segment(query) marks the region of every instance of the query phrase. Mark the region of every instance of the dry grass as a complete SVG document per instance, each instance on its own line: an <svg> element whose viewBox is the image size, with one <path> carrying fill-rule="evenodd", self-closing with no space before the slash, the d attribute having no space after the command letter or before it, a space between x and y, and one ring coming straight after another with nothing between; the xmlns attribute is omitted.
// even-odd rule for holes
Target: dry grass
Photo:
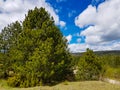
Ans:
<svg viewBox="0 0 120 90"><path fill-rule="evenodd" d="M13 88L9 87L6 85L6 81L2 80L0 80L0 90L120 90L120 86L119 85L115 85L104 82L98 81L90 81L76 82L67 82L67 84L64 83L64 82L60 84L53 86L41 86L29 88Z"/></svg>

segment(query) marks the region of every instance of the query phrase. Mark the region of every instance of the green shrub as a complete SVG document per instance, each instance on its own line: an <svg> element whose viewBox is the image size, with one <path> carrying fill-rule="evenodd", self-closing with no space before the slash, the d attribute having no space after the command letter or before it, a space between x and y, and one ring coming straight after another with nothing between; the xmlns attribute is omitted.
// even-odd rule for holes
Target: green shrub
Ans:
<svg viewBox="0 0 120 90"><path fill-rule="evenodd" d="M68 85L69 83L66 79L63 83L64 85Z"/></svg>
<svg viewBox="0 0 120 90"><path fill-rule="evenodd" d="M7 82L9 86L15 87L19 86L21 81L19 80L21 80L19 75L15 75L17 76L9 77L7 81Z"/></svg>
<svg viewBox="0 0 120 90"><path fill-rule="evenodd" d="M120 68L114 68L108 67L105 73L104 77L109 78L116 79L120 80Z"/></svg>
<svg viewBox="0 0 120 90"><path fill-rule="evenodd" d="M87 53L86 51L81 57L78 63L77 68L77 72L75 76L76 80L98 80L100 77L102 73L103 75L103 65L100 59L97 55L94 54L92 50L87 49Z"/></svg>

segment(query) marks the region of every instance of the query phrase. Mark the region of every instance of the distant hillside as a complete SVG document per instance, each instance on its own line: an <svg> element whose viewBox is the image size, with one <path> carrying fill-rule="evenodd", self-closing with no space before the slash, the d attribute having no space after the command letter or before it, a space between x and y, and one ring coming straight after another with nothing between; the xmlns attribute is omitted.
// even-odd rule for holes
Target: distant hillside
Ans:
<svg viewBox="0 0 120 90"><path fill-rule="evenodd" d="M114 50L110 51L96 51L95 53L99 55L110 54L114 54L118 55L119 54L120 56L120 50Z"/></svg>
<svg viewBox="0 0 120 90"><path fill-rule="evenodd" d="M120 50L113 50L111 51L94 51L95 54L99 55L112 54L120 55ZM81 56L84 52L80 53L71 53L74 55Z"/></svg>

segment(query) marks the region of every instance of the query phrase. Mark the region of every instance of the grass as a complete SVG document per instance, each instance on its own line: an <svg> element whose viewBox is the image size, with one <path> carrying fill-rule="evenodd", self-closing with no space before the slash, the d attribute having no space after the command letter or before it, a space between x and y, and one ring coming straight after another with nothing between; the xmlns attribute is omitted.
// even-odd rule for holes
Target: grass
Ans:
<svg viewBox="0 0 120 90"><path fill-rule="evenodd" d="M115 85L104 82L98 81L90 81L76 82L67 82L67 85L66 83L65 85L66 82L64 82L54 86L40 86L28 88L12 88L8 86L7 85L5 80L0 80L0 90L120 90L120 86L119 85Z"/></svg>

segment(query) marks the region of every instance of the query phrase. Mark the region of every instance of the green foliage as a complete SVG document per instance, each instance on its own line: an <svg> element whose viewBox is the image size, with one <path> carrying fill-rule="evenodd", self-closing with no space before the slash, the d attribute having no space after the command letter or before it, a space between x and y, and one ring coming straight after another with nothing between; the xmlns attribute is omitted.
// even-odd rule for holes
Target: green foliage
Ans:
<svg viewBox="0 0 120 90"><path fill-rule="evenodd" d="M120 80L120 68L115 68L107 67L107 69L104 75L104 77L108 78L117 79L115 80Z"/></svg>
<svg viewBox="0 0 120 90"><path fill-rule="evenodd" d="M108 54L106 55L102 55L101 58L103 60L106 67L105 74L104 72L104 77L116 79L118 79L116 80L120 79L120 55L112 54Z"/></svg>
<svg viewBox="0 0 120 90"><path fill-rule="evenodd" d="M53 18L51 18L48 12L46 12L44 8L40 8L40 9L36 7L35 6L34 10L29 10L28 12L28 16L27 14L23 23L24 30L25 29L39 29L44 27L49 28L48 26L50 26L50 28L52 24L53 26L54 22Z"/></svg>
<svg viewBox="0 0 120 90"><path fill-rule="evenodd" d="M110 54L106 54L108 55L102 55L101 57L104 61L106 65L111 67L114 68L120 68L120 55Z"/></svg>
<svg viewBox="0 0 120 90"><path fill-rule="evenodd" d="M67 40L65 39L57 26L55 26L53 18L52 18L48 12L46 12L44 8L38 8L36 6L34 10L29 10L22 24L22 25L17 21L14 23L9 24L8 26L4 28L0 34L0 51L1 49L0 58L0 78L4 78L7 79L8 77L8 84L13 87L32 87L38 85L50 84L56 82L67 80L73 80L74 76L72 72L73 69L76 68L77 72L74 77L78 80L97 80L102 76L115 78L119 79L120 73L120 56L118 55L104 55L100 57L94 54L92 50L88 49L87 50L82 56L71 56L67 47ZM68 81L65 81L64 84L68 85Z"/></svg>
<svg viewBox="0 0 120 90"><path fill-rule="evenodd" d="M22 27L18 21L14 22L16 23L12 23L8 25L8 26L4 28L0 34L0 50L4 51L4 53L8 51L10 48L11 47L13 46L14 47L17 43L18 38L20 33L21 33L22 29Z"/></svg>
<svg viewBox="0 0 120 90"><path fill-rule="evenodd" d="M88 49L87 50L84 54L83 54L78 63L77 68L78 72L77 70L76 76L75 74L77 80L98 80L103 71L103 68L102 63L99 57L94 54L92 50Z"/></svg>
<svg viewBox="0 0 120 90"><path fill-rule="evenodd" d="M63 83L65 85L69 85L69 83L66 79Z"/></svg>
<svg viewBox="0 0 120 90"><path fill-rule="evenodd" d="M3 79L5 75L4 66L4 60L3 55L4 54L0 53L0 80L2 77Z"/></svg>
<svg viewBox="0 0 120 90"><path fill-rule="evenodd" d="M45 10L44 8L39 8L41 9L36 8L33 10L29 10L27 15L26 16L24 21L23 22L23 26L22 31L18 33L19 35L16 39L17 44L12 43L12 46L7 50L7 54L9 58L8 60L9 64L9 68L8 73L12 72L13 73L7 76L9 76L8 83L10 86L17 87L27 87L39 85L43 84L52 83L58 81L62 81L66 79L67 79L68 73L70 76L72 72L71 65L71 60L72 58L67 48L66 40L63 36L59 29L55 26L53 19Z"/></svg>
<svg viewBox="0 0 120 90"><path fill-rule="evenodd" d="M14 76L8 79L8 81L7 81L9 85L13 87L18 86L18 85L20 82L20 77L16 75L17 76Z"/></svg>
<svg viewBox="0 0 120 90"><path fill-rule="evenodd" d="M22 27L18 21L14 22L16 23L12 23L10 24L1 31L0 36L0 52L1 50L0 55L0 68L1 66L0 71L0 78L7 78L8 75L9 77L9 71L11 71L12 67L11 69L12 65L11 67L12 61L11 63L9 56L9 52L8 54L9 50L13 47L16 47L18 42L18 38L20 34L22 31Z"/></svg>

